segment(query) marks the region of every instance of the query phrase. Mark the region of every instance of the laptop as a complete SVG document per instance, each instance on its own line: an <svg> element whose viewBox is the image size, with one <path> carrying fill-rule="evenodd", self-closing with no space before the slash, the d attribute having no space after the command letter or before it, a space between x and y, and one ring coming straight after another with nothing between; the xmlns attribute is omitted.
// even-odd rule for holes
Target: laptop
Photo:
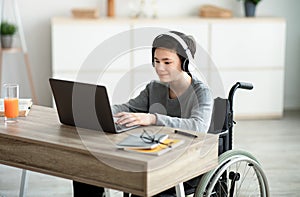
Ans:
<svg viewBox="0 0 300 197"><path fill-rule="evenodd" d="M122 125L116 124L112 115L112 112L106 88L105 86L71 81L49 78L49 80L58 113L59 119L62 124L74 126L89 129L96 130L113 133L120 133L137 127L138 126L131 127L127 127Z"/></svg>

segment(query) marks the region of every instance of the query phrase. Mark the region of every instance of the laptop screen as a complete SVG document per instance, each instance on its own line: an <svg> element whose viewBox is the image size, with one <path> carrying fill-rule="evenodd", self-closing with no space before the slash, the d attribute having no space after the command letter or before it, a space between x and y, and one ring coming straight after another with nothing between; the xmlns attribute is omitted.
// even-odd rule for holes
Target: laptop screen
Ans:
<svg viewBox="0 0 300 197"><path fill-rule="evenodd" d="M49 80L59 116L60 122L64 124L83 128L115 133L116 131L113 120L112 113L106 89L104 86L71 81L62 80L50 78Z"/></svg>

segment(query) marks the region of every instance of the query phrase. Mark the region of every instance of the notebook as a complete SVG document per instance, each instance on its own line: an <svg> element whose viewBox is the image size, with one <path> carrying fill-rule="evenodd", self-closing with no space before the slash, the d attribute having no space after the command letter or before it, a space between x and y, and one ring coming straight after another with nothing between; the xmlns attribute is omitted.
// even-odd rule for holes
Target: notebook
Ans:
<svg viewBox="0 0 300 197"><path fill-rule="evenodd" d="M152 149L148 149L132 148L124 148L125 152L126 151L137 153L141 153L149 155L156 155L158 156L168 152L174 149L183 144L184 144L184 140L180 139L173 139L167 138L169 139L165 139L163 142L164 144L159 144L159 145ZM166 144L170 144L169 146L167 145L163 145Z"/></svg>
<svg viewBox="0 0 300 197"><path fill-rule="evenodd" d="M130 148L147 149L151 149L155 148L160 144L156 141L162 142L168 138L168 135L166 134L157 134L153 135L153 140L154 142L149 141L147 138L143 139L140 134L133 134L128 136L120 142L116 144L117 148Z"/></svg>
<svg viewBox="0 0 300 197"><path fill-rule="evenodd" d="M107 91L105 86L71 81L50 78L49 80L58 113L59 119L62 124L74 126L82 128L90 129L113 133L118 133L122 132L138 127L138 126L131 127L127 127L120 125L115 124L112 114L110 103L108 98Z"/></svg>

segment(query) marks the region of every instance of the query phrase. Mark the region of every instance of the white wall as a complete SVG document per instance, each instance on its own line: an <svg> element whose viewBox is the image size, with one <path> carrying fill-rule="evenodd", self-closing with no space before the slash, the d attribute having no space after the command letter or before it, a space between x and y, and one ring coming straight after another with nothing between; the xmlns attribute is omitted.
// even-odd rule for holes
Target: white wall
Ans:
<svg viewBox="0 0 300 197"><path fill-rule="evenodd" d="M51 42L50 21L53 16L69 16L71 8L78 7L100 7L100 16L105 16L106 12L106 0L42 0L19 0L19 5L27 43L31 65L33 70L33 78L38 98L38 103L42 105L51 106L51 94L47 79L51 76ZM285 90L285 109L300 108L300 79L298 76L300 72L300 24L298 20L300 13L297 9L300 8L300 0L262 0L257 9L257 16L279 16L287 19L287 38L286 61ZM240 17L244 15L242 3L236 0L186 0L157 0L157 11L159 17L188 16L194 16L198 14L199 7L204 4L212 4L224 7L232 10L235 16ZM18 56L6 55L4 59L3 82L17 82L21 84L20 97L30 96L30 91L22 56ZM137 0L116 0L116 16L130 16L130 3ZM10 10L5 5L6 15L10 16Z"/></svg>

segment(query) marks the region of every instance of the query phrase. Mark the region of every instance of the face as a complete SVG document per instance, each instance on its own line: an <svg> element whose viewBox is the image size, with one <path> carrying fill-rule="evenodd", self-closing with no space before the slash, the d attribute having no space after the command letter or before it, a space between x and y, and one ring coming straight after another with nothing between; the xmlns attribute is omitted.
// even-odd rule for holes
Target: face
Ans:
<svg viewBox="0 0 300 197"><path fill-rule="evenodd" d="M158 48L155 50L154 57L154 64L156 72L161 82L170 82L178 80L182 75L184 71L182 71L181 66L181 62L179 57L176 53L175 51L170 50L162 48Z"/></svg>

